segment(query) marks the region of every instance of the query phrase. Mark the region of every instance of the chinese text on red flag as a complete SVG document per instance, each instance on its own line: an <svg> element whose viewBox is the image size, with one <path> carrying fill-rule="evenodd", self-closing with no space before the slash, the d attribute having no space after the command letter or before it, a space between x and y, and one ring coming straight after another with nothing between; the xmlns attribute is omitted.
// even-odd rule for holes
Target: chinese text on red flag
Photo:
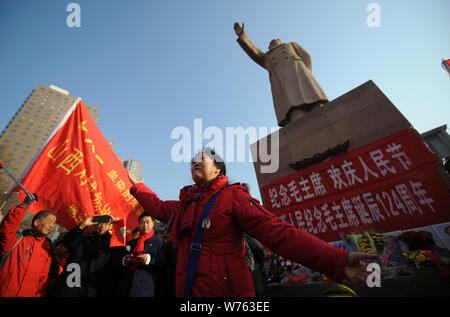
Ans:
<svg viewBox="0 0 450 317"><path fill-rule="evenodd" d="M48 142L22 181L23 184L28 191L38 193L39 201L30 206L30 211L36 212L45 208L57 212L58 216L57 223L63 226L69 230L88 217L96 215L108 215L121 218L121 221L113 226L111 246L125 245L125 225L133 230L137 225L137 218L144 211L129 191L131 185L125 169L89 114L81 99L76 107L61 127ZM23 198L24 193L19 189Z"/></svg>

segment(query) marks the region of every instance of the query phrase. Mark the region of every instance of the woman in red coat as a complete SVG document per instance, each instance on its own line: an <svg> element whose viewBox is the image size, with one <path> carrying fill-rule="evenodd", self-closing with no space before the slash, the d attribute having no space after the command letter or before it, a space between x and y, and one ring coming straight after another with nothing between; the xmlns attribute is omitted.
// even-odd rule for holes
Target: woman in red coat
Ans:
<svg viewBox="0 0 450 317"><path fill-rule="evenodd" d="M209 226L205 227L195 278L189 295L195 297L250 297L255 296L252 277L245 260L243 238L245 233L255 238L275 253L326 275L333 280L340 281L345 278L359 285L366 285L367 271L363 259L374 259L373 255L351 252L336 248L312 235L285 222L261 206L259 202L250 196L245 187L238 184L228 184L225 166L222 159L208 148L194 158L191 165L192 178L195 184L181 189L178 201L163 201L152 191L143 184L143 178L139 182L129 173L130 180L133 184L130 191L149 215L165 223L169 223L169 240L178 244L178 260L176 274L176 296L184 296L186 275L191 247L200 217L207 203L212 196L221 190L209 214Z"/></svg>

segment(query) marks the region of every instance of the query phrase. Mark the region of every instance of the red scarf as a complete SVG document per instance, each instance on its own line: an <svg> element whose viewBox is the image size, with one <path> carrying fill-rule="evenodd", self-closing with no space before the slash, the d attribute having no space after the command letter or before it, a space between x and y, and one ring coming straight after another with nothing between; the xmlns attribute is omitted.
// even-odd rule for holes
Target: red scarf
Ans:
<svg viewBox="0 0 450 317"><path fill-rule="evenodd" d="M144 251L144 242L149 239L154 235L154 230L152 229L149 233L142 235L141 233L133 253L137 255L143 253Z"/></svg>
<svg viewBox="0 0 450 317"><path fill-rule="evenodd" d="M135 271L137 271L138 267L138 262L137 262L135 257L138 255L144 254L144 242L149 239L154 235L154 231L153 228L149 233L142 235L141 233L140 236L138 239L136 246L133 251L133 259L132 264L130 268L131 269Z"/></svg>
<svg viewBox="0 0 450 317"><path fill-rule="evenodd" d="M188 234L194 230L194 222L196 207L199 202L204 203L204 200L209 198L222 188L228 185L228 177L220 173L215 179L204 184L187 186L181 189L180 194L180 204L177 209L170 229L169 240L173 242L177 240L175 237L180 238L181 235Z"/></svg>

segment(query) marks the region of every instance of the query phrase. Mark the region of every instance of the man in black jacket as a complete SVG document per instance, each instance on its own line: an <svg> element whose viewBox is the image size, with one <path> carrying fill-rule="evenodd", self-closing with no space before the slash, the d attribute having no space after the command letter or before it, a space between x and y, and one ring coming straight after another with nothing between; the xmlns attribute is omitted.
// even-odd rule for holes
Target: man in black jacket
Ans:
<svg viewBox="0 0 450 317"><path fill-rule="evenodd" d="M128 242L125 248L126 252L121 259L121 264L123 267L121 280L119 286L118 296L129 297L151 297L155 296L155 292L156 286L162 274L162 269L165 263L165 253L163 240L158 236L154 234L154 223L153 218L143 213L138 219L139 237Z"/></svg>
<svg viewBox="0 0 450 317"><path fill-rule="evenodd" d="M114 263L114 253L110 245L111 234L109 232L113 219L110 217L109 221L100 223L94 222L92 217L90 217L65 235L61 242L68 250L69 256L67 260L68 266L73 263L79 265L80 279L80 283L68 283L72 275L78 270L70 271L66 270L60 277L57 284L56 295L66 297L86 297L109 296L113 296L115 270ZM95 225L94 233L83 233L84 229L90 225Z"/></svg>

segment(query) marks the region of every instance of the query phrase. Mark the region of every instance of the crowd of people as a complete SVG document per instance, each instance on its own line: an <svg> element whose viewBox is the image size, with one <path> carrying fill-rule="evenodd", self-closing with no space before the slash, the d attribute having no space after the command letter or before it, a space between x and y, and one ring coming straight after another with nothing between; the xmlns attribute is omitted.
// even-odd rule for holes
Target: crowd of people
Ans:
<svg viewBox="0 0 450 317"><path fill-rule="evenodd" d="M103 218L91 217L76 226L53 245L47 237L57 223L57 213L46 210L38 212L32 220L31 229L21 233L17 232L28 206L38 199L36 194L28 195L23 202L9 211L0 226L0 253L2 257L0 269L0 297L75 296L89 297L100 296L165 296L248 297L263 295L265 290L264 259L267 251L262 245L273 252L324 274L336 281L349 280L358 285L365 286L368 274L365 260L375 259L374 255L348 251L336 248L312 235L285 222L262 207L258 201L250 196L246 187L239 184L229 184L224 161L210 149L205 149L194 157L191 163L191 175L195 184L181 188L179 201L164 201L130 173L129 177L133 185L129 191L146 211L139 218L137 234L123 248L110 248L110 226L117 219L110 217ZM167 224L168 237L165 241L154 231L154 218Z"/></svg>
<svg viewBox="0 0 450 317"><path fill-rule="evenodd" d="M96 222L94 217L90 217L75 227L54 243L46 237L53 229L57 219L57 214L50 211L41 211L34 216L31 229L18 234L17 230L28 207L38 196L25 197L24 202L14 208L8 213L0 226L0 245L2 252L2 259L0 271L0 297L53 297L142 296L173 296L174 292L170 285L170 269L173 265L173 252L168 244L164 243L163 239L154 232L154 220L144 213L139 217L137 231L125 247L110 247L110 226L116 219L108 216L101 222Z"/></svg>

